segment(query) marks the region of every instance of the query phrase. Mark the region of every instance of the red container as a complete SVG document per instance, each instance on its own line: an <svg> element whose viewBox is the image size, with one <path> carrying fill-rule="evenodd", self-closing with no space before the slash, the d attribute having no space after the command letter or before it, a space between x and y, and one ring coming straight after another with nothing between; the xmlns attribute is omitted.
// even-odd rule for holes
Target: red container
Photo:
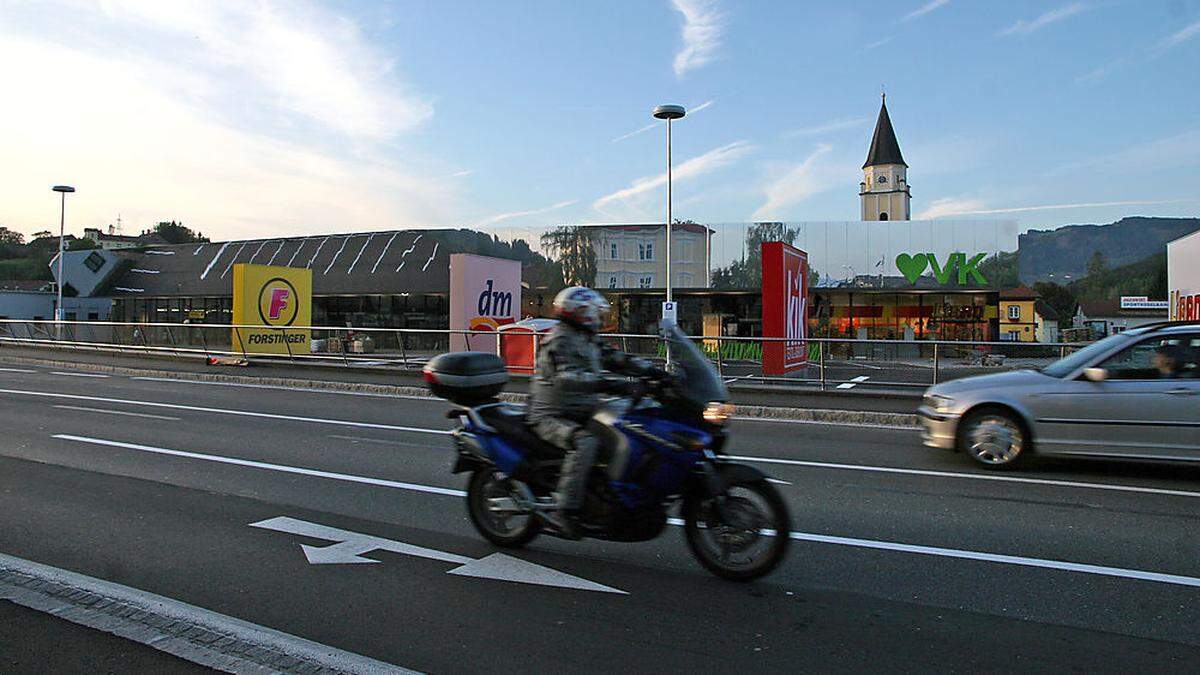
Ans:
<svg viewBox="0 0 1200 675"><path fill-rule="evenodd" d="M556 319L532 318L499 327L500 354L509 372L531 374L535 371L537 345L540 339L537 335L544 337L557 323Z"/></svg>

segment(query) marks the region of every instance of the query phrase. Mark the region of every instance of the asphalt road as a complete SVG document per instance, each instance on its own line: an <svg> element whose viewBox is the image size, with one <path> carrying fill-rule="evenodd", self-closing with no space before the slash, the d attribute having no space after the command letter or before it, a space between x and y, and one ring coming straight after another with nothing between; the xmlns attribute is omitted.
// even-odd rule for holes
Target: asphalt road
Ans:
<svg viewBox="0 0 1200 675"><path fill-rule="evenodd" d="M731 451L773 474L792 509L794 530L790 557L772 577L746 586L716 580L692 560L677 530L646 544L572 543L543 537L515 557L568 575L514 573L523 583L448 571L479 567L495 550L472 531L459 494L465 479L451 475L444 403L427 400L106 376L4 365L0 380L0 553L120 583L400 666L431 672L767 671L1068 670L1195 669L1200 666L1200 533L1200 470L1192 466L1042 462L1019 474L984 473L957 456L921 449L914 431L790 422L735 422ZM357 554L377 562L369 564L310 564L300 544L321 547L364 536L377 538ZM59 650L100 649L67 633L81 628L63 623ZM0 630L0 652L9 652L20 633Z"/></svg>

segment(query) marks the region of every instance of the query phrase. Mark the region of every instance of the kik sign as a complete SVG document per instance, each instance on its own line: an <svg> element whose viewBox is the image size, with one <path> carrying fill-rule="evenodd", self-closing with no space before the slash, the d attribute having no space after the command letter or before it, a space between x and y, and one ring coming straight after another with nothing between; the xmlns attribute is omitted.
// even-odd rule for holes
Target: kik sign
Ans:
<svg viewBox="0 0 1200 675"><path fill-rule="evenodd" d="M970 284L982 286L989 282L978 269L978 265L985 259L987 253L978 253L968 259L966 253L956 251L940 263L934 253L900 253L895 260L897 268L910 283L915 283L925 272L927 268L931 270L934 279L941 285L947 285L956 277L957 285L964 286Z"/></svg>
<svg viewBox="0 0 1200 675"><path fill-rule="evenodd" d="M275 266L238 264L233 267L233 324L245 326L263 326L263 329L247 328L234 329L232 339L235 350L244 349L247 353L306 354L310 352L310 331L290 327L308 327L311 323L312 270Z"/></svg>
<svg viewBox="0 0 1200 675"><path fill-rule="evenodd" d="M761 247L763 285L762 320L763 338L786 338L782 340L765 340L763 347L763 373L770 375L780 375L805 366L807 362L807 308L809 268L806 253L782 242L764 242Z"/></svg>
<svg viewBox="0 0 1200 675"><path fill-rule="evenodd" d="M513 323L519 318L521 295L521 270L519 261L469 254L451 254L450 259L450 326L451 330L496 331L501 326ZM496 352L496 343L493 337L452 333L450 343L452 351L470 350Z"/></svg>

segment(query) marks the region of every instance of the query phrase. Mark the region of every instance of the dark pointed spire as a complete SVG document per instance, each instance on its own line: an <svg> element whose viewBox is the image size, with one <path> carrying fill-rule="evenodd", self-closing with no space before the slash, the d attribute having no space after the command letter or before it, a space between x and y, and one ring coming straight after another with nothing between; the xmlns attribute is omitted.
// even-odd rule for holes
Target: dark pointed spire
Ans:
<svg viewBox="0 0 1200 675"><path fill-rule="evenodd" d="M899 164L907 167L900 150L886 107L886 94L883 92L881 107L868 156L863 167L892 164Z"/></svg>

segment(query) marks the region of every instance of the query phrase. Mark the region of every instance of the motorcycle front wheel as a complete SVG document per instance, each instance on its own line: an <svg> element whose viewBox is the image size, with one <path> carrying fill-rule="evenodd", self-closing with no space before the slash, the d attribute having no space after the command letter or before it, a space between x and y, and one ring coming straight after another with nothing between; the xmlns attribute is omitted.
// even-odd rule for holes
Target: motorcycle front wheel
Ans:
<svg viewBox="0 0 1200 675"><path fill-rule="evenodd" d="M508 548L521 548L537 537L541 529L541 522L527 511L518 507L517 492L512 480L494 467L488 466L476 470L471 477L466 496L469 516L473 525L484 537L497 546Z"/></svg>
<svg viewBox="0 0 1200 675"><path fill-rule="evenodd" d="M786 504L773 485L762 479L736 482L727 487L723 508L717 509L717 498L689 500L684 506L685 536L692 553L705 568L721 578L737 581L749 581L760 578L775 569L785 556L790 539L791 524Z"/></svg>

